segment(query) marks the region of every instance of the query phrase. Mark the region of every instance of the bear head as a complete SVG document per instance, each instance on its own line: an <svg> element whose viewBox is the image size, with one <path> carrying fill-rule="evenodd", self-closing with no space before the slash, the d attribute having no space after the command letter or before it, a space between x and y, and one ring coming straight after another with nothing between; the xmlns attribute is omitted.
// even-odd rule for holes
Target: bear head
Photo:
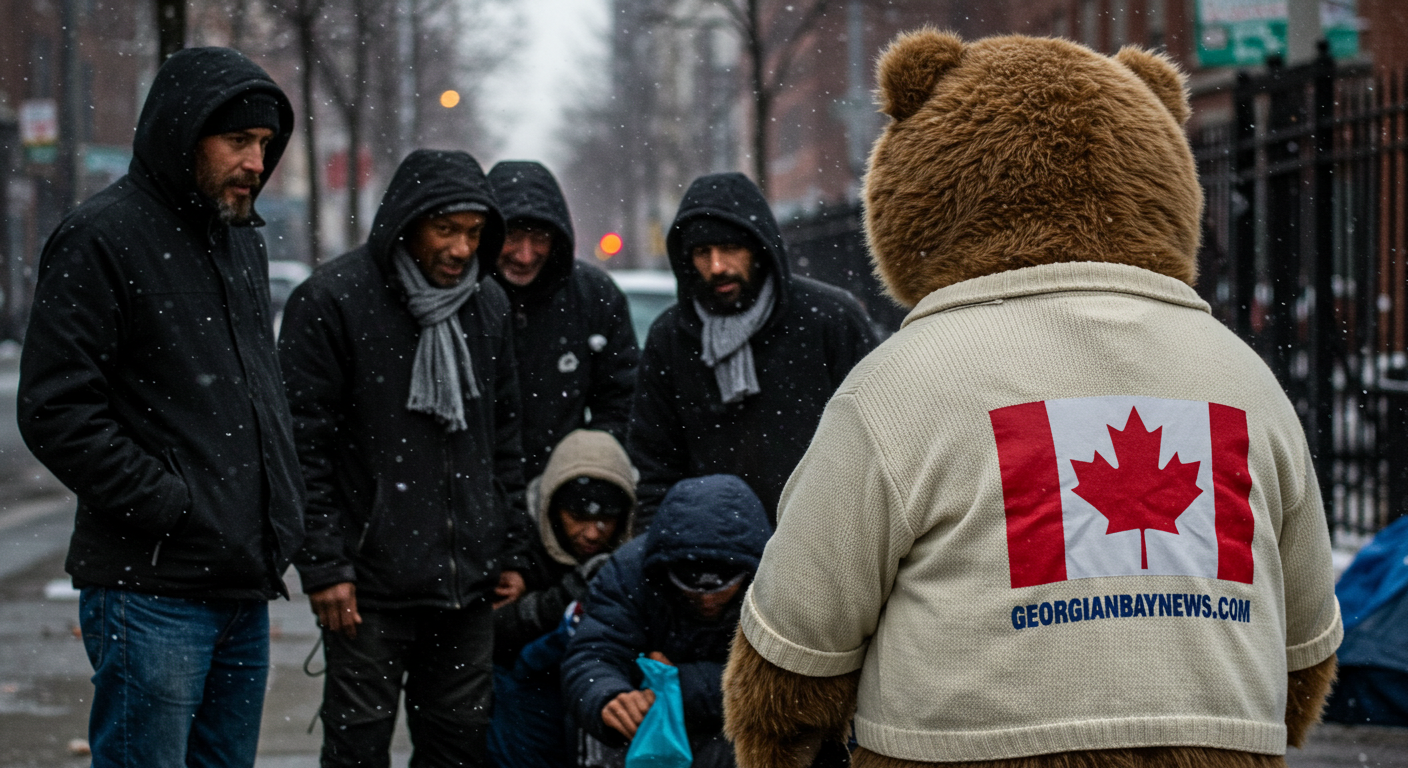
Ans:
<svg viewBox="0 0 1408 768"><path fill-rule="evenodd" d="M873 147L864 190L867 238L879 277L897 300L910 307L936 289L970 278L1047 263L1080 261L1117 262L1142 267L1192 284L1196 277L1202 198L1194 162L1183 127L1190 113L1183 74L1164 56L1128 46L1111 58L1064 39L1003 36L967 43L952 34L924 29L899 36L880 57L878 71L880 110L893 119Z"/></svg>

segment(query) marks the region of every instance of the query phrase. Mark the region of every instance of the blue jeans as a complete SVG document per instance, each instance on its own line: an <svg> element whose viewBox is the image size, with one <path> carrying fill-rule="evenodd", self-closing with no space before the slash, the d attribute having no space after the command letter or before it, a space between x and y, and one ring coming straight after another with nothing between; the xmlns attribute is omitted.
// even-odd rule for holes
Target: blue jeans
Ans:
<svg viewBox="0 0 1408 768"><path fill-rule="evenodd" d="M90 714L89 733L94 768L250 767L255 762L268 669L269 647L268 607L264 601L182 599L91 586L81 590L80 621L86 651L94 670L95 694Z"/></svg>

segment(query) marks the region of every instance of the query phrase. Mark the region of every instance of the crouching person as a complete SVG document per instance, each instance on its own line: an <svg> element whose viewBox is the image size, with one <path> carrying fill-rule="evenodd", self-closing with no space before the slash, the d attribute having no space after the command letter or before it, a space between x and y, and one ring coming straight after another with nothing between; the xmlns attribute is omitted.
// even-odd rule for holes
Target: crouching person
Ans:
<svg viewBox="0 0 1408 768"><path fill-rule="evenodd" d="M537 520L537 532L524 575L526 591L519 599L494 610L495 704L488 749L499 768L551 768L572 763L573 742L562 705L560 666L575 618L564 614L587 594L588 582L629 534L635 498L635 472L622 446L610 433L596 430L574 430L555 447L542 475L528 485L528 508Z"/></svg>
<svg viewBox="0 0 1408 768"><path fill-rule="evenodd" d="M592 582L581 623L569 644L562 671L564 697L575 720L593 736L611 746L628 744L655 700L652 691L637 689L642 677L635 661L640 654L678 667L685 720L696 767L734 765L732 746L723 738L721 678L745 589L756 569L770 533L766 512L756 494L736 475L715 475L677 482L665 496L647 533L620 548Z"/></svg>

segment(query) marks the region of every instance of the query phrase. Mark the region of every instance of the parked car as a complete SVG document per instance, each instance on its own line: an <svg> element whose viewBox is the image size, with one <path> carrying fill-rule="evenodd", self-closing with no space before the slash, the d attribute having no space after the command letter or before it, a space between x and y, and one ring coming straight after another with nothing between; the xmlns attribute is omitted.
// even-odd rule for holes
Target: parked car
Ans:
<svg viewBox="0 0 1408 768"><path fill-rule="evenodd" d="M651 325L660 314L676 302L676 280L672 272L661 270L622 270L609 272L627 298L633 327L639 344L643 347Z"/></svg>
<svg viewBox="0 0 1408 768"><path fill-rule="evenodd" d="M269 264L270 306L275 337L277 338L280 330L283 310L293 290L311 275L311 268L302 262L289 260L271 260Z"/></svg>

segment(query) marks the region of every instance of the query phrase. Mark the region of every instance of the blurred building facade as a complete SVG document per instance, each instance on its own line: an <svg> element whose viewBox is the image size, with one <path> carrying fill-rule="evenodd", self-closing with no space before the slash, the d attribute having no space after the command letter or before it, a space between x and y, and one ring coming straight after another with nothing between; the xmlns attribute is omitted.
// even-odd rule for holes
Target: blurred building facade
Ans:
<svg viewBox="0 0 1408 768"><path fill-rule="evenodd" d="M141 103L155 70L155 27L143 23L144 0L60 0L38 3L28 0L2 0L0 6L0 109L0 338L17 338L25 321L37 255L44 240L68 208L125 174L130 160L131 137Z"/></svg>

